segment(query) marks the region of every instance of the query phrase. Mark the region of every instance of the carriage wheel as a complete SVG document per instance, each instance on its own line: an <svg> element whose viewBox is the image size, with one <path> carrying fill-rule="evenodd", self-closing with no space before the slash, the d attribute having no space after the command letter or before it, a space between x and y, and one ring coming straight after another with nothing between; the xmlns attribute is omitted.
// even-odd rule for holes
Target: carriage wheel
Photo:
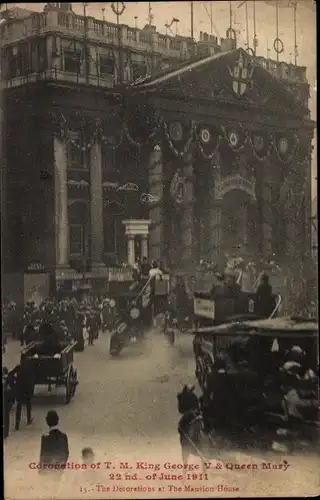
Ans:
<svg viewBox="0 0 320 500"><path fill-rule="evenodd" d="M77 385L78 385L77 374L77 370L75 369L74 368L72 372L71 385L71 396L72 398L75 394Z"/></svg>
<svg viewBox="0 0 320 500"><path fill-rule="evenodd" d="M205 370L204 363L201 357L199 355L196 359L196 377L199 383L201 389L204 390L205 386Z"/></svg>
<svg viewBox="0 0 320 500"><path fill-rule="evenodd" d="M74 373L72 364L70 365L67 373L65 385L66 387L66 403L67 405L70 401L72 397L73 383L72 385L73 373Z"/></svg>

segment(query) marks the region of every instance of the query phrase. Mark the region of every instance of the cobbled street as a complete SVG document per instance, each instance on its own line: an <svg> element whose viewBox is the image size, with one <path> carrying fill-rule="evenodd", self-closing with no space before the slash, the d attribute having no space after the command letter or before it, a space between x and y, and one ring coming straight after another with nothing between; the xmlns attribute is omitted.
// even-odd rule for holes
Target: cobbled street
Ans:
<svg viewBox="0 0 320 500"><path fill-rule="evenodd" d="M33 404L33 424L28 428L23 413L20 431L14 431L14 413L12 413L10 435L5 444L5 462L6 474L5 497L9 499L46 498L125 498L133 495L122 491L113 491L114 485L129 487L138 483L152 489L146 494L153 498L181 495L180 486L184 489L186 484L193 487L222 485L226 488L239 488L236 492L229 491L210 492L209 496L248 496L263 495L267 489L273 495L289 495L294 480L296 492L315 494L318 490L319 476L316 461L307 457L290 457L279 454L266 453L262 456L227 449L217 450L217 459L224 464L220 470L213 459L206 481L187 481L183 484L176 480L145 479L155 470L138 471L141 476L140 481L124 480L123 472L120 482L110 478L109 471L102 467L91 476L91 487L84 487L83 472L76 470L67 470L59 487L40 480L38 472L30 467L39 461L40 437L42 432L46 432L45 415L49 409L56 409L60 417L60 428L68 434L70 454L69 462L81 463L81 449L86 446L92 447L99 462L112 461L116 466L121 462L127 462L135 468L137 461L145 461L152 464L170 462L175 464L182 463L177 428L178 418L176 393L187 383L195 383L191 335L181 334L178 338L175 346L168 345L162 335L153 331L142 345L133 345L123 351L119 358L109 357L109 334L102 333L94 346L86 346L84 352L76 353L74 363L78 371L79 384L75 396L67 406L64 402L63 389L54 389L48 395L46 387L37 387ZM227 469L225 464L258 464L260 469L261 461L279 464L286 459L290 467L285 471ZM3 363L11 368L19 359L19 346L17 342L9 341ZM208 493L190 491L190 496L206 497ZM97 491L97 483L112 491ZM182 471L165 469L166 473L177 474ZM147 492L135 492L136 497L142 498ZM196 458L189 463L200 464L200 459ZM254 479L254 488L249 486Z"/></svg>

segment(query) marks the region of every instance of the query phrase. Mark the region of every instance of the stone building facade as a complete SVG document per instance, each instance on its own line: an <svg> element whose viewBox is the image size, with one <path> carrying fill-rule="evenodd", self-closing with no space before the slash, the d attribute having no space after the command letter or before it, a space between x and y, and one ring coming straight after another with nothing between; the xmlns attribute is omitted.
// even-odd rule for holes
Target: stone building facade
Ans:
<svg viewBox="0 0 320 500"><path fill-rule="evenodd" d="M1 24L1 80L4 123L2 130L3 167L2 197L3 267L8 276L35 269L50 274L53 290L63 286L76 288L84 275L93 284L123 278L113 270L116 264L143 256L166 261L173 267L189 269L202 257L216 259L237 249L250 257L278 255L290 260L296 260L296 240L301 241L301 254L310 223L308 198L310 194L310 149L314 126L308 110L308 85L305 68L252 57L241 49L236 49L235 40L208 38L196 43L189 38L162 36L150 25L141 30L77 15L60 4L48 4L42 13L16 13Z"/></svg>

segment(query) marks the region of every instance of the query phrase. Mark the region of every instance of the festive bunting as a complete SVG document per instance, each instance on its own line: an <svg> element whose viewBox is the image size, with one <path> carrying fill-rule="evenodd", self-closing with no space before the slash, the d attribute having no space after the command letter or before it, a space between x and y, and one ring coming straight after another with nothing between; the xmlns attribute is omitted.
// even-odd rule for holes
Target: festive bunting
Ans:
<svg viewBox="0 0 320 500"><path fill-rule="evenodd" d="M251 147L253 153L255 157L258 161L264 161L270 154L272 150L273 141L271 137L267 134L261 131L262 132L246 132L247 139Z"/></svg>
<svg viewBox="0 0 320 500"><path fill-rule="evenodd" d="M240 123L236 126L226 127L222 127L222 129L224 133L225 138L227 141L231 149L235 151L239 151L243 150L245 144L247 139L243 128L241 124Z"/></svg>

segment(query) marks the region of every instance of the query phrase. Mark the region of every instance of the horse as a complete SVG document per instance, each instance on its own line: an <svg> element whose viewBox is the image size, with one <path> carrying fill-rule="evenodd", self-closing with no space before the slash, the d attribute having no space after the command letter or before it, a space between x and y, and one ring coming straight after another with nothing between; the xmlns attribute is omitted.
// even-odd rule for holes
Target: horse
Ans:
<svg viewBox="0 0 320 500"><path fill-rule="evenodd" d="M177 395L178 405L178 411L182 416L179 421L178 428L179 433L183 464L186 466L190 455L196 456L201 459L203 470L205 461L204 450L205 444L209 442L209 438L205 433L204 422L199 400L194 392L195 386L189 387L185 385L182 391Z"/></svg>

